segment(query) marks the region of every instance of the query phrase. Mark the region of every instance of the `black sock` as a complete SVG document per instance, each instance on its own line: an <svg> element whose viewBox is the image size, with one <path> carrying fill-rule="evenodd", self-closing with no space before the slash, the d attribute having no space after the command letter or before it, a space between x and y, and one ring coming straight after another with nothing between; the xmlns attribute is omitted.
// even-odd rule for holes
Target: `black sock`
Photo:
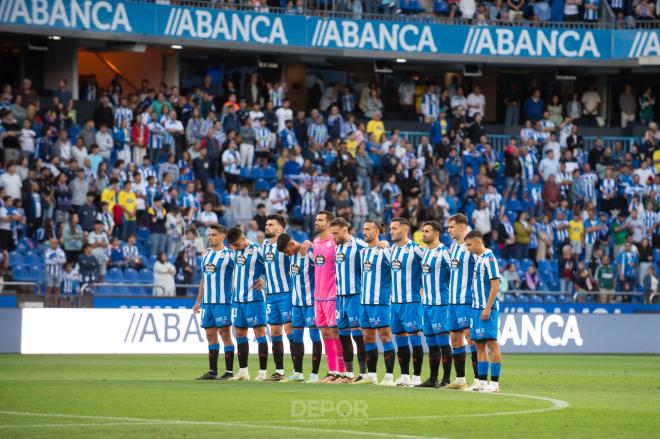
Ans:
<svg viewBox="0 0 660 439"><path fill-rule="evenodd" d="M284 352L283 341L280 335L280 338L272 337L272 352L275 365L275 368L278 370L284 369Z"/></svg>
<svg viewBox="0 0 660 439"><path fill-rule="evenodd" d="M430 379L437 381L440 361L441 355L439 346L435 345L436 346L429 346L429 357L430 375Z"/></svg>
<svg viewBox="0 0 660 439"><path fill-rule="evenodd" d="M364 340L362 335L353 335L353 340L355 341L357 348L357 356L361 375L367 372L366 368L365 355L365 349Z"/></svg>
<svg viewBox="0 0 660 439"><path fill-rule="evenodd" d="M409 370L411 354L409 345L404 345L397 348L397 355L402 375L409 375Z"/></svg>
<svg viewBox="0 0 660 439"><path fill-rule="evenodd" d="M213 373L213 374L217 374L217 366L219 353L219 349L215 348L217 349L209 349L208 353L209 363L209 371Z"/></svg>
<svg viewBox="0 0 660 439"><path fill-rule="evenodd" d="M259 366L260 370L267 370L268 356L268 345L266 341L258 343L258 348Z"/></svg>
<svg viewBox="0 0 660 439"><path fill-rule="evenodd" d="M350 335L340 335L339 337L341 342L342 348L342 354L346 369L347 372L353 372L354 349Z"/></svg>
<svg viewBox="0 0 660 439"><path fill-rule="evenodd" d="M291 345L293 350L295 351L294 356L294 371L297 372L302 373L303 364L304 356L304 343L298 342L292 342Z"/></svg>
<svg viewBox="0 0 660 439"><path fill-rule="evenodd" d="M450 382L452 363L452 351L450 345L446 345L440 347L442 358L443 375L442 382Z"/></svg>
<svg viewBox="0 0 660 439"><path fill-rule="evenodd" d="M471 352L471 359L473 370L474 376L476 377L478 376L477 359L477 352L475 351L473 352Z"/></svg>
<svg viewBox="0 0 660 439"><path fill-rule="evenodd" d="M247 341L243 343L238 342L237 347L238 357L239 363L239 367L242 368L246 368L248 367L249 345Z"/></svg>
<svg viewBox="0 0 660 439"><path fill-rule="evenodd" d="M230 373L233 373L234 356L234 347L235 346L231 345L231 350L229 351L225 350L224 355L226 371Z"/></svg>
<svg viewBox="0 0 660 439"><path fill-rule="evenodd" d="M384 360L386 369L386 373L392 374L394 369L395 359L395 353L394 349L391 349L384 352Z"/></svg>
<svg viewBox="0 0 660 439"><path fill-rule="evenodd" d="M456 353L453 354L454 368L455 366L457 378L461 378L465 377L465 368L466 354L463 347L462 352Z"/></svg>
<svg viewBox="0 0 660 439"><path fill-rule="evenodd" d="M424 353L423 346L414 346L412 350L413 376L420 376L422 368L423 362Z"/></svg>
<svg viewBox="0 0 660 439"><path fill-rule="evenodd" d="M374 349L366 352L367 360L366 359L367 364L368 372L372 373L376 373L377 371L378 353L378 349Z"/></svg>
<svg viewBox="0 0 660 439"><path fill-rule="evenodd" d="M318 374L322 357L322 341L313 341L312 362L312 373Z"/></svg>

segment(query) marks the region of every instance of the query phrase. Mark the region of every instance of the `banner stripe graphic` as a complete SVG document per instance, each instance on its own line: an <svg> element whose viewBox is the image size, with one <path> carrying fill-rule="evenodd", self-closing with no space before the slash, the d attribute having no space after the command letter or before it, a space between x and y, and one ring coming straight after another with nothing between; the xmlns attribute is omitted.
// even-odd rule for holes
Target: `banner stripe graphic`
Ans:
<svg viewBox="0 0 660 439"><path fill-rule="evenodd" d="M628 57L632 58L633 57L636 50L636 48L642 33L638 32L635 35L632 45L629 51Z"/></svg>
<svg viewBox="0 0 660 439"><path fill-rule="evenodd" d="M170 30L174 15L176 11L176 9L174 9L170 11L170 12L166 26L164 33L165 35L169 35Z"/></svg>
<svg viewBox="0 0 660 439"><path fill-rule="evenodd" d="M649 36L649 32L643 32L641 39L636 51L635 57L638 58L641 54L646 45Z"/></svg>
<svg viewBox="0 0 660 439"><path fill-rule="evenodd" d="M476 49L479 38L483 30L484 29L477 29L472 40L471 45L469 51L470 54L473 54Z"/></svg>
<svg viewBox="0 0 660 439"><path fill-rule="evenodd" d="M470 28L464 45L463 50L462 52L465 54L467 50L470 45L471 39L474 33L474 28Z"/></svg>
<svg viewBox="0 0 660 439"><path fill-rule="evenodd" d="M328 26L329 20L322 21L322 25L320 30L318 39L316 43L317 46L322 46L323 44L325 33Z"/></svg>
<svg viewBox="0 0 660 439"><path fill-rule="evenodd" d="M11 17L13 10L15 0L8 0L6 8L3 15L3 20L4 22L8 22Z"/></svg>
<svg viewBox="0 0 660 439"><path fill-rule="evenodd" d="M2 0L0 3L0 16L1 18L4 14L4 12L8 2L8 0Z"/></svg>
<svg viewBox="0 0 660 439"><path fill-rule="evenodd" d="M320 28L321 21L317 21L315 27L311 44L313 47L316 43L316 41L318 37L319 28Z"/></svg>
<svg viewBox="0 0 660 439"><path fill-rule="evenodd" d="M177 33L179 21L182 14L182 9L177 9L176 12L174 19L172 24L171 35L176 35Z"/></svg>

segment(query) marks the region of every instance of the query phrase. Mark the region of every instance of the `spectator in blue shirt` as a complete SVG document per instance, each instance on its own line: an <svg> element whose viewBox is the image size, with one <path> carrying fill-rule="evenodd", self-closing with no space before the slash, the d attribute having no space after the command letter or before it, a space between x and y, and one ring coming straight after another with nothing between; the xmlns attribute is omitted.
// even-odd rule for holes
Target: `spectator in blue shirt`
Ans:
<svg viewBox="0 0 660 439"><path fill-rule="evenodd" d="M525 101L523 108L524 113L526 118L530 120L533 124L537 121L542 119L544 110L544 103L541 98L541 94L539 89L534 89L531 96Z"/></svg>

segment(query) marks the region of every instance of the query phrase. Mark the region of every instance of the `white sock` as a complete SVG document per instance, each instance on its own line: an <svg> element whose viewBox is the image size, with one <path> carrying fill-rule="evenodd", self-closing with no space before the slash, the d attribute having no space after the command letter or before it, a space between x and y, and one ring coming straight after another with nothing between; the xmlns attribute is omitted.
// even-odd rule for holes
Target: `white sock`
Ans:
<svg viewBox="0 0 660 439"><path fill-rule="evenodd" d="M284 375L284 370L282 369L276 369L276 373L281 374L279 375Z"/></svg>
<svg viewBox="0 0 660 439"><path fill-rule="evenodd" d="M402 380L400 381L408 380L408 381L410 380L410 376L406 374L402 374L400 378Z"/></svg>
<svg viewBox="0 0 660 439"><path fill-rule="evenodd" d="M267 373L267 371L265 370L259 370L258 374L261 375L266 375Z"/></svg>
<svg viewBox="0 0 660 439"><path fill-rule="evenodd" d="M345 377L350 378L354 378L354 373L352 372L345 372Z"/></svg>
<svg viewBox="0 0 660 439"><path fill-rule="evenodd" d="M377 373L373 372L374 373L370 372L369 371L368 376L369 378L375 380L377 380Z"/></svg>
<svg viewBox="0 0 660 439"><path fill-rule="evenodd" d="M386 373L384 376L384 380L387 381L387 380L391 380L393 379L393 375L390 373Z"/></svg>
<svg viewBox="0 0 660 439"><path fill-rule="evenodd" d="M248 373L248 369L247 367L245 368L240 368L239 370L239 374L248 374L249 372Z"/></svg>
<svg viewBox="0 0 660 439"><path fill-rule="evenodd" d="M310 373L310 378L315 377L319 376L315 373ZM302 373L301 374L302 376Z"/></svg>
<svg viewBox="0 0 660 439"><path fill-rule="evenodd" d="M334 371L329 371L328 374L331 375L338 375L338 372Z"/></svg>
<svg viewBox="0 0 660 439"><path fill-rule="evenodd" d="M360 373L360 376L364 379L366 379L368 375L368 373Z"/></svg>
<svg viewBox="0 0 660 439"><path fill-rule="evenodd" d="M419 376L413 375L412 379L413 381L418 380L422 381L421 380L421 376Z"/></svg>
<svg viewBox="0 0 660 439"><path fill-rule="evenodd" d="M464 377L457 377L456 379L456 383L461 384L466 384L466 378Z"/></svg>

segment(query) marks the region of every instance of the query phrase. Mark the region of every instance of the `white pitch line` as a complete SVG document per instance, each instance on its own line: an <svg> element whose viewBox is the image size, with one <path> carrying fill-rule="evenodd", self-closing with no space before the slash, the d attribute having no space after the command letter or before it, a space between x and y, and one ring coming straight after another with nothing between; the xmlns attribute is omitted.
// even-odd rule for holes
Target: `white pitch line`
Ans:
<svg viewBox="0 0 660 439"><path fill-rule="evenodd" d="M244 422L224 422L202 421L171 420L102 416L42 413L7 411L0 411L0 415L6 415L55 418L84 419L112 420L128 422L136 422L132 425L197 425L227 427L262 428L263 424L259 424ZM303 427L272 425L268 427L275 430L296 431L301 431L319 433L332 433L359 436L380 437L406 439L444 439L435 437L386 433L365 431ZM75 424L56 424L65 427Z"/></svg>
<svg viewBox="0 0 660 439"><path fill-rule="evenodd" d="M552 404L551 406L542 408L511 411L503 411L483 413L467 413L443 415L428 415L404 416L353 418L313 419L297 419L283 420L261 421L250 421L253 423L261 423L264 425L269 425L273 423L303 423L344 422L398 421L413 420L428 420L437 419L462 418L520 415L535 414L548 412L562 410L570 406L568 402L561 400L539 396L519 394L503 393L479 394L475 391L472 395L479 395L479 397L489 397L492 395L507 397L506 396L544 401Z"/></svg>
<svg viewBox="0 0 660 439"><path fill-rule="evenodd" d="M83 427L102 427L113 426L111 427L120 426L138 426L155 425L159 425L158 423L150 422L120 422L122 423L117 422L113 423L89 423L81 424L83 423L71 424L24 424L4 425L0 425L0 429L10 429L19 428L23 429L40 428L52 428Z"/></svg>

